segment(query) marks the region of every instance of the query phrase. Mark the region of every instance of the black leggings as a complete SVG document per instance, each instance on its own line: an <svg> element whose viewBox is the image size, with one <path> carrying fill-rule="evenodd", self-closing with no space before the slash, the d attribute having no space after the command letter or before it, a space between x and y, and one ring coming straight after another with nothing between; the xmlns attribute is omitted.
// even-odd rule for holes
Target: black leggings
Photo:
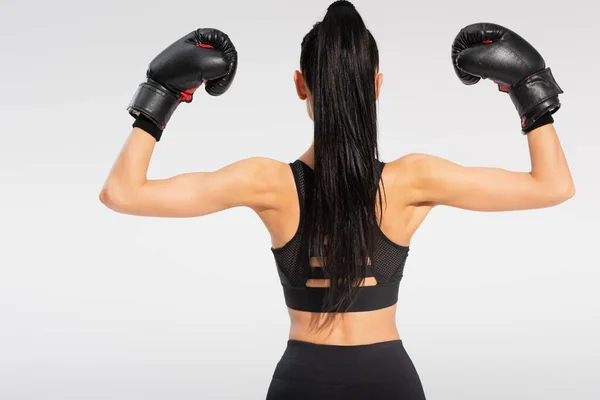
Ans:
<svg viewBox="0 0 600 400"><path fill-rule="evenodd" d="M425 396L419 376L401 340L397 340L365 345L348 346L315 344L296 340L288 340L287 347L275 370L267 395L266 400L290 400L303 399L318 400L322 399L333 400L358 400L362 399L377 400L425 400Z"/></svg>

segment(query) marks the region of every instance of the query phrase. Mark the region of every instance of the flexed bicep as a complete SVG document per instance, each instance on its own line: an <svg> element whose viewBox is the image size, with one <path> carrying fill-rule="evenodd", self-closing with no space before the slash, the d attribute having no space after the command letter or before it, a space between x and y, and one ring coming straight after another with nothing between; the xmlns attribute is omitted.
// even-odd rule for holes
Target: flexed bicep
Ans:
<svg viewBox="0 0 600 400"><path fill-rule="evenodd" d="M256 157L237 161L213 172L197 172L181 174L167 179L149 180L140 186L126 189L107 189L102 200L109 208L121 213L142 216L169 217L197 217L236 207L244 206L254 208L268 209L276 206L277 190L276 175L280 162L266 158Z"/></svg>
<svg viewBox="0 0 600 400"><path fill-rule="evenodd" d="M411 155L412 159L409 163L410 172L410 203L417 204L445 205L458 208L476 211L508 211L544 208L560 204L572 196L573 190L571 185L562 183L561 179L539 179L530 172L515 172L500 168L463 166L442 158L423 154Z"/></svg>

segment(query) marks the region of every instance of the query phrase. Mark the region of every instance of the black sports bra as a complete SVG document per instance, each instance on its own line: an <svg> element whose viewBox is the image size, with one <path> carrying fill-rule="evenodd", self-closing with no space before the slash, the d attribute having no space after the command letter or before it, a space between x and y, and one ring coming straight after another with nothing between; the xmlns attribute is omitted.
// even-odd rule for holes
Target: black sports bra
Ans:
<svg viewBox="0 0 600 400"><path fill-rule="evenodd" d="M310 258L306 249L301 249L300 242L301 233L303 228L306 200L306 194L314 183L314 171L300 159L288 164L291 166L299 198L300 214L299 226L293 238L283 246L278 248L271 248L274 256L281 283L283 288L286 305L291 309L302 311L318 312L322 311L328 288L314 287L307 287L306 282L310 279L324 279L322 267L310 267ZM398 291L409 249L410 248L393 243L379 228L371 261L366 270L366 277L374 277L378 283L374 286L362 286L358 288L357 299L347 312L370 311L388 307L396 303L398 299ZM380 177L385 163L380 161ZM307 255L300 258L301 251Z"/></svg>

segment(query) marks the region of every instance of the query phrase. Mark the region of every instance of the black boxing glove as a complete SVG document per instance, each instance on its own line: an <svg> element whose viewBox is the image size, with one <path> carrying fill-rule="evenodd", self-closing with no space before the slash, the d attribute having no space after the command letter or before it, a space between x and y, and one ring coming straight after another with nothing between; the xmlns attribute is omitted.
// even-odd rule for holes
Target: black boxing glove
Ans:
<svg viewBox="0 0 600 400"><path fill-rule="evenodd" d="M128 111L136 120L133 125L141 127L159 141L163 130L177 107L182 102L190 103L193 99L193 94L202 83L206 82L205 89L210 95L217 96L226 92L232 83L236 73L237 65L237 51L227 35L219 30L207 28L194 31L173 43L152 60L147 71L147 81L139 86L128 107Z"/></svg>
<svg viewBox="0 0 600 400"><path fill-rule="evenodd" d="M551 115L557 111L560 107L558 95L564 93L553 78L550 68L546 68L544 59L529 43L517 34L507 28L491 23L476 23L463 28L456 37L452 45L452 59L455 71L460 80L467 85L476 84L481 78L490 79L497 83L500 91L508 93L521 118L521 128L526 133L536 127L540 127L542 122L549 123L553 121Z"/></svg>

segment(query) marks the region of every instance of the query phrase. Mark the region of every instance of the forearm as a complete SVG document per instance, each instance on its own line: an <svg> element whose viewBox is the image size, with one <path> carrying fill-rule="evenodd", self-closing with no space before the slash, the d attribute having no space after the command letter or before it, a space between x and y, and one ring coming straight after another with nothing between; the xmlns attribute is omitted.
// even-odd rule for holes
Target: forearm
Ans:
<svg viewBox="0 0 600 400"><path fill-rule="evenodd" d="M547 124L528 133L528 141L531 160L531 176L539 183L548 190L554 192L569 194L574 191L574 185L568 165L561 145L557 134L553 124Z"/></svg>
<svg viewBox="0 0 600 400"><path fill-rule="evenodd" d="M130 134L115 163L104 186L103 192L120 193L126 193L142 186L147 180L147 172L149 164L156 142L154 138L140 128L134 128Z"/></svg>

